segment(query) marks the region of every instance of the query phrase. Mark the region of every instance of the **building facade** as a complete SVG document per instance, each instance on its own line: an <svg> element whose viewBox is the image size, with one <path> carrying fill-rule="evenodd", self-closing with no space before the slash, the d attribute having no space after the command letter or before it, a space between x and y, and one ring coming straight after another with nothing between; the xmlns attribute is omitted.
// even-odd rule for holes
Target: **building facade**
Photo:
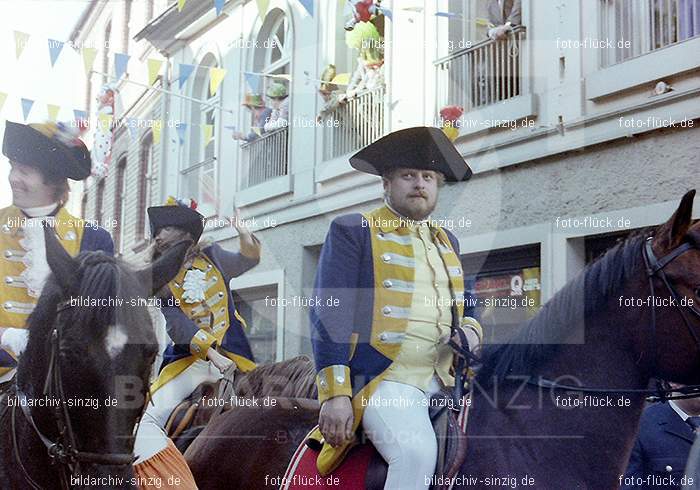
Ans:
<svg viewBox="0 0 700 490"><path fill-rule="evenodd" d="M261 265L233 281L256 355L260 360L279 360L310 351L308 309L318 257L330 221L339 214L369 210L383 202L381 179L353 171L347 161L352 152L388 132L415 125L437 125L440 108L456 105L464 108L455 145L475 172L471 181L442 187L435 216L459 238L465 274L477 276L477 295L494 300L481 306L487 338L497 342L621 235L668 219L685 190L697 187L700 158L700 38L697 1L563 0L557 3L523 0L521 20L503 40L489 40L489 2L485 0L384 0L382 49L385 84L355 94L317 124L324 101L318 91L325 66L334 64L338 73L353 73L359 60L345 42L345 2L317 0L311 13L297 0L272 0L264 13L256 1L228 0L217 15L213 2L189 0L180 11L176 2L155 3L152 20L133 20L144 2L92 2L79 36L100 36L110 12L115 21L131 5L128 33L115 34L141 63L155 55L165 60L164 71L152 90L121 84L131 115L165 121L157 145L146 128L135 139L124 129L117 133L109 177L87 183L85 217L120 216L120 251L129 259L144 251L144 206L172 195L195 198L210 221L205 237L236 250L236 229L227 221L236 206L264 244ZM253 125L249 111L240 106L246 94L265 91L275 81L288 86L289 124L244 142L231 138L235 132L248 133ZM223 68L227 73L214 93L210 83L211 68ZM187 81L179 80L183 65L195 66Z"/></svg>

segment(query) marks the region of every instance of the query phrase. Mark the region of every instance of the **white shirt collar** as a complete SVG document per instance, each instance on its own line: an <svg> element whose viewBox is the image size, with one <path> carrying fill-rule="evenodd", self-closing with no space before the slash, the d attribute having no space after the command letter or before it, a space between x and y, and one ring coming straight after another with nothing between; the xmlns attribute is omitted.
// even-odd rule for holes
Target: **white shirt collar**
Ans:
<svg viewBox="0 0 700 490"><path fill-rule="evenodd" d="M24 213L31 218L48 216L51 213L59 206L59 203L53 203L46 206L42 206L29 208L20 208Z"/></svg>
<svg viewBox="0 0 700 490"><path fill-rule="evenodd" d="M684 422L690 417L687 413L680 408L673 400L669 400L669 404L674 411L679 415Z"/></svg>

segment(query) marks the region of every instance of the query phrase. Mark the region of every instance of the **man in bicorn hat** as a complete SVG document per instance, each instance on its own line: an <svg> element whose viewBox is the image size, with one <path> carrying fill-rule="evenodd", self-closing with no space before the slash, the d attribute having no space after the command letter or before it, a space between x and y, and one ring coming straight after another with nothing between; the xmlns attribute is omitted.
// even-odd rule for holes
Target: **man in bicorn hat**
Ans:
<svg viewBox="0 0 700 490"><path fill-rule="evenodd" d="M152 477L159 460L167 460L176 465L182 457L163 431L173 409L202 383L218 381L232 364L244 373L255 368L252 351L245 334L246 324L236 309L229 285L230 280L257 265L260 259L260 242L244 226L237 214L234 223L239 233L240 253L224 251L219 244L198 243L203 232L205 217L198 212L196 201L169 198L166 205L147 208L154 245L153 260L173 245L185 239L194 241L179 272L159 295L167 330L172 343L166 350L163 366L158 377L151 387L152 398L141 422L136 436L135 453L138 458L135 468L137 475ZM160 465L166 473L169 467L168 463Z"/></svg>
<svg viewBox="0 0 700 490"><path fill-rule="evenodd" d="M365 148L351 158L350 163L356 169L382 177L385 194L385 205L368 213L339 216L332 223L321 252L315 287L318 306L311 311L312 341L317 372L317 384L320 404L319 430L311 437L324 442L317 461L318 471L324 476L335 469L349 449L357 442L356 431L360 425L389 466L385 489L427 488L436 466L437 442L428 413L429 397L443 388L454 386L452 348L446 343L463 329L471 349L480 343L482 334L480 324L473 317L473 309L464 309L465 287L456 238L429 218L437 203L439 187L446 181L454 182L468 180L472 171L442 131L436 128L416 127L389 134Z"/></svg>
<svg viewBox="0 0 700 490"><path fill-rule="evenodd" d="M70 189L68 179L79 181L89 177L91 170L90 152L78 136L78 128L62 123L31 124L27 125L6 121L2 152L9 160L11 168L9 175L13 204L0 212L0 384L9 381L14 374L18 358L26 346L28 332L25 328L28 316L34 308L50 271L46 259L42 221L46 221L53 226L60 242L69 254L76 256L79 252L100 250L112 256L114 252L113 241L107 231L69 214L65 207Z"/></svg>

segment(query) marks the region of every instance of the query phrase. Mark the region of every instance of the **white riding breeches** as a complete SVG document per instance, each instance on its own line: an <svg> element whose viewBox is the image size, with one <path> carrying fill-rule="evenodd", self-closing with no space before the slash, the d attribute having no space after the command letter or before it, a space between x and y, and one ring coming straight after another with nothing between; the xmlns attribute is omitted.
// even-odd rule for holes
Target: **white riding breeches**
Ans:
<svg viewBox="0 0 700 490"><path fill-rule="evenodd" d="M365 407L362 422L364 431L388 465L388 472L385 486L385 490L429 489L437 461L437 442L429 415L429 401L430 395L438 392L440 388L438 381L433 377L427 393L413 386L393 381L381 381Z"/></svg>
<svg viewBox="0 0 700 490"><path fill-rule="evenodd" d="M167 446L167 436L163 430L173 410L203 382L215 382L221 379L223 375L211 362L198 359L180 374L168 382L154 393L152 400L143 416L137 431L134 450L137 458L135 465L153 456Z"/></svg>

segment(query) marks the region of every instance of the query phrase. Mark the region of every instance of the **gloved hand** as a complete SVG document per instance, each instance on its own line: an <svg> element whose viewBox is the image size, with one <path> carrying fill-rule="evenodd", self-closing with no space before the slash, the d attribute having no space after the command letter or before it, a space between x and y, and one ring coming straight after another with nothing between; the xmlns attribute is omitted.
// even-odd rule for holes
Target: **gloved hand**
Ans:
<svg viewBox="0 0 700 490"><path fill-rule="evenodd" d="M0 340L0 345L4 348L8 349L17 356L21 355L25 349L27 344L29 332L27 329L10 328L6 328Z"/></svg>

